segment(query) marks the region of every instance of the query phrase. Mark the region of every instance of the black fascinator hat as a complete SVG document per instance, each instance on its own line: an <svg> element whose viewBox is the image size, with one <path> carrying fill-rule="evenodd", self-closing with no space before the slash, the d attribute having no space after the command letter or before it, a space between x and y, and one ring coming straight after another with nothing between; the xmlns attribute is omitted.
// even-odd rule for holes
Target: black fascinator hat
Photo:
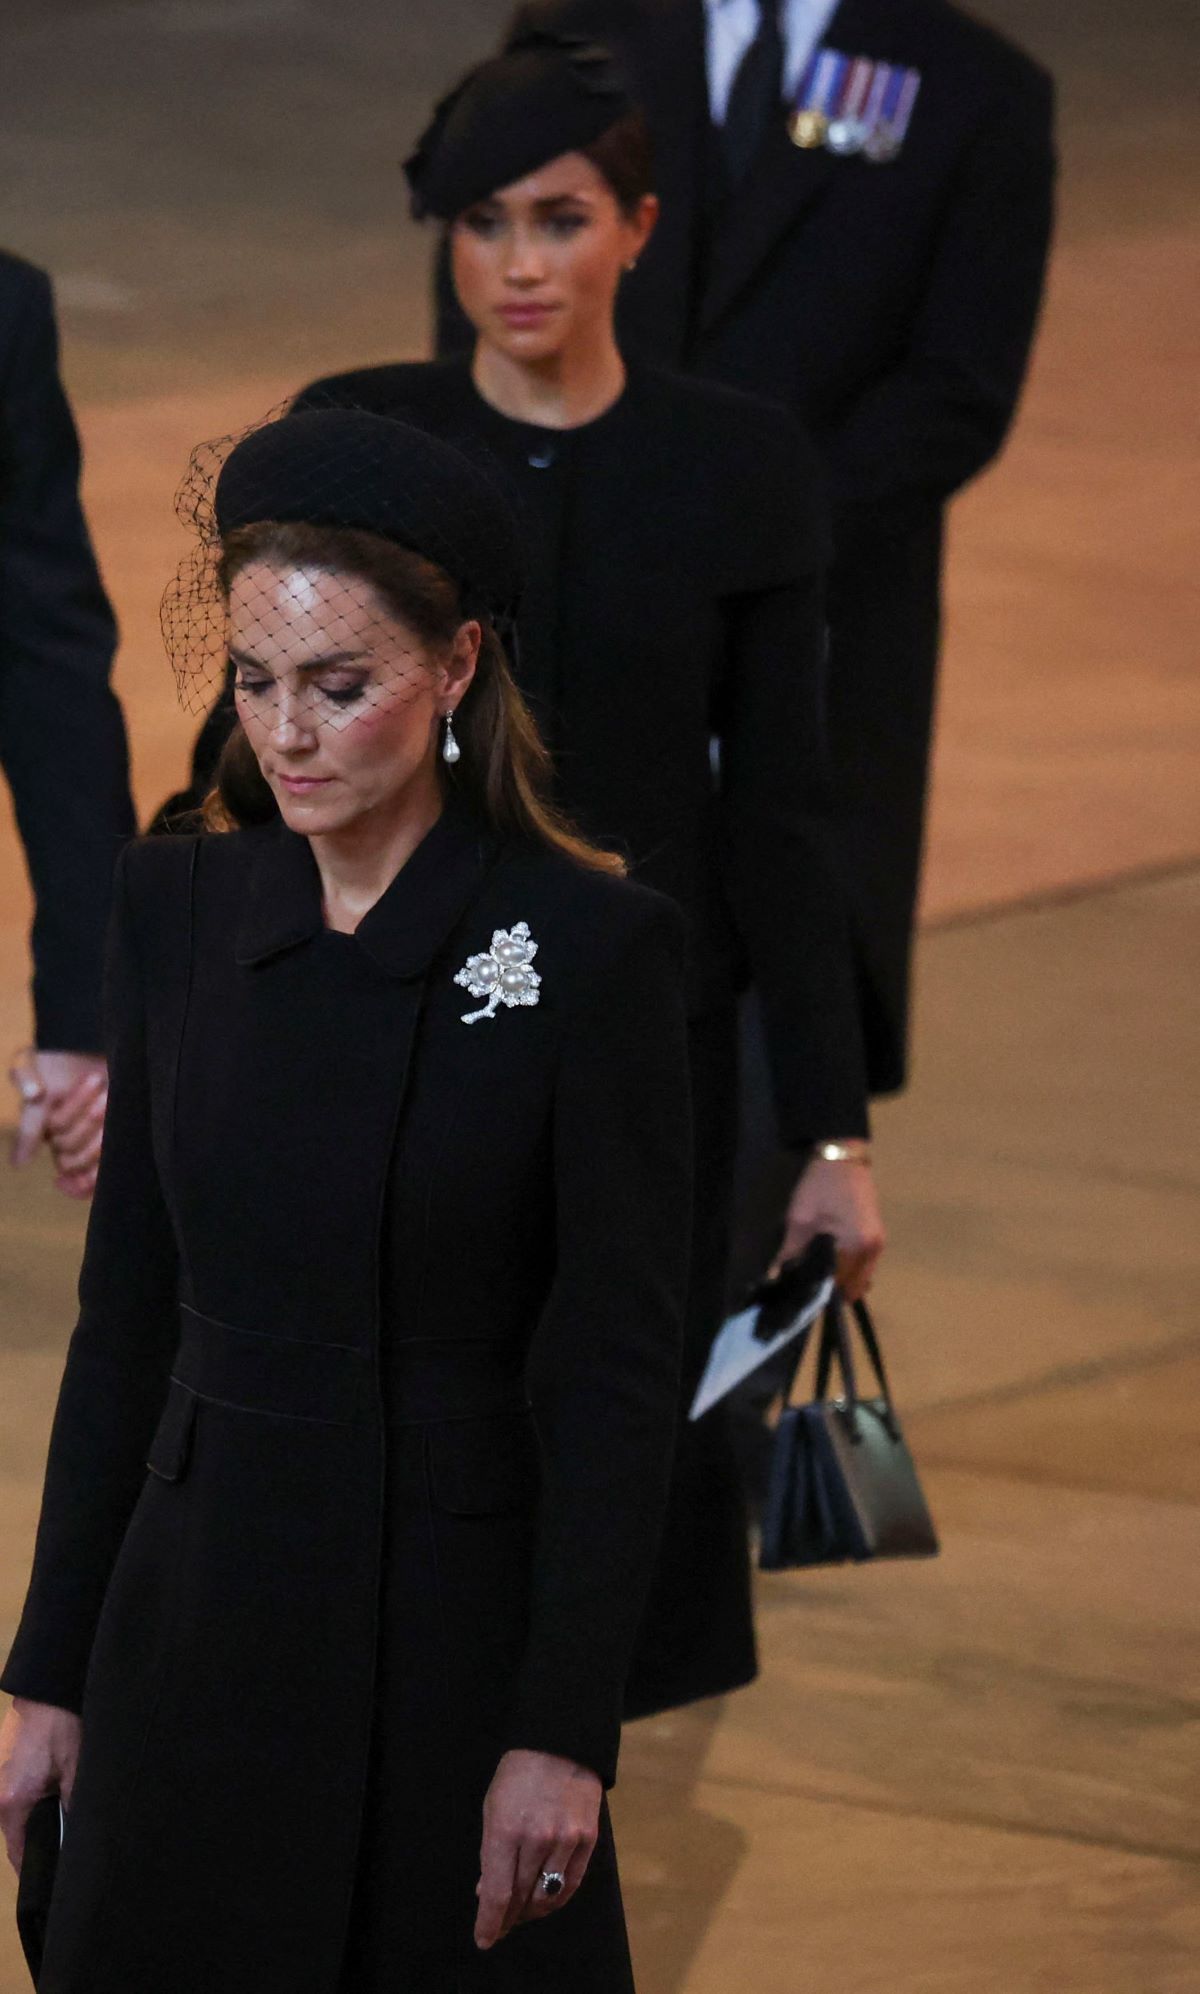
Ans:
<svg viewBox="0 0 1200 1994"><path fill-rule="evenodd" d="M638 107L623 70L611 52L586 37L535 29L518 34L504 51L471 70L437 106L432 119L404 166L414 217L451 221L469 207L565 153L585 149Z"/></svg>

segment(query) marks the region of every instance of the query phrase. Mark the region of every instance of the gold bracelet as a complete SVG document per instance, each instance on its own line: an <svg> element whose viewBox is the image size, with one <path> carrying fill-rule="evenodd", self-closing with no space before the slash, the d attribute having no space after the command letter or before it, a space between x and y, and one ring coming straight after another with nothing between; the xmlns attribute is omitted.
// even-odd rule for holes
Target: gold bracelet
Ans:
<svg viewBox="0 0 1200 1994"><path fill-rule="evenodd" d="M869 1145L864 1141L856 1140L853 1144L833 1141L817 1143L814 1147L814 1158L831 1162L849 1162L870 1165L871 1157Z"/></svg>

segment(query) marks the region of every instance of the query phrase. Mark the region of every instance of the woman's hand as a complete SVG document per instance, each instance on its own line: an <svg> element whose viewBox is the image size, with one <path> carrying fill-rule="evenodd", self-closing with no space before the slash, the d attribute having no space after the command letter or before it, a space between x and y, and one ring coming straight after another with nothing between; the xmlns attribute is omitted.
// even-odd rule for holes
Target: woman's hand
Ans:
<svg viewBox="0 0 1200 1994"><path fill-rule="evenodd" d="M91 1196L95 1184L107 1101L107 1068L102 1056L29 1049L16 1055L9 1072L20 1097L19 1121L11 1155L15 1167L22 1167L31 1161L45 1140L51 1148L56 1172L56 1188L65 1195L82 1200Z"/></svg>
<svg viewBox="0 0 1200 1994"><path fill-rule="evenodd" d="M825 1231L833 1236L837 1249L837 1283L850 1303L865 1297L886 1242L874 1178L865 1151L851 1160L830 1161L814 1156L800 1176L786 1213L784 1238L777 1265L800 1254L814 1236Z"/></svg>
<svg viewBox="0 0 1200 1994"><path fill-rule="evenodd" d="M17 1698L0 1726L0 1822L10 1862L19 1875L27 1821L36 1803L46 1796L57 1793L65 1810L69 1806L79 1753L82 1729L80 1717L64 1709Z"/></svg>
<svg viewBox="0 0 1200 1994"><path fill-rule="evenodd" d="M516 1750L504 1754L485 1799L475 1943L486 1951L520 1922L543 1917L565 1905L581 1883L597 1839L603 1786L595 1773L569 1760L532 1751ZM565 1880L560 1893L549 1897L540 1887L541 1872L559 1872Z"/></svg>

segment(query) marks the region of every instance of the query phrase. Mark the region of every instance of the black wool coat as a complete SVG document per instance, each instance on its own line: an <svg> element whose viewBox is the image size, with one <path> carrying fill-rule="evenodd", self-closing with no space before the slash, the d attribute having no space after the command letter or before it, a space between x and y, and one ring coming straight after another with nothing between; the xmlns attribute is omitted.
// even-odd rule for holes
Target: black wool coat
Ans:
<svg viewBox="0 0 1200 1994"><path fill-rule="evenodd" d="M41 1994L324 1994L370 1983L353 1962L384 1960L389 1984L440 1994L558 1985L604 1994L632 1985L608 1827L578 1899L484 1957L471 1944L482 1793L506 1748L553 1751L614 1778L624 1676L661 1518L673 1425L688 1228L690 1151L679 915L660 897L539 850L501 845L449 808L351 938L325 931L310 848L283 828L135 844L122 864L114 961L112 1095L74 1335L55 1424L32 1582L3 1688L83 1713L83 1751L53 1906ZM539 1002L466 1025L478 1002L452 980L467 958L522 920L538 943Z"/></svg>
<svg viewBox="0 0 1200 1994"><path fill-rule="evenodd" d="M709 113L702 0L534 0L517 18L589 33L619 49L628 61L654 125L661 224L622 291L620 325L625 350L779 399L804 421L823 458L834 510L835 559L830 581L830 733L845 815L838 841L851 899L873 1092L902 1085L906 1058L909 955L919 872L938 651L943 512L947 499L996 455L1014 415L1038 314L1051 229L1054 173L1052 80L1024 53L946 0L841 0L822 39L831 48L920 70L922 82L903 151L888 165L792 146L781 113L738 191L726 190ZM454 352L467 338L442 262L439 350Z"/></svg>
<svg viewBox="0 0 1200 1994"><path fill-rule="evenodd" d="M93 1053L101 1050L100 989L113 866L134 825L123 717L108 680L117 635L79 501L80 446L59 376L57 334L50 283L42 270L0 251L0 764L10 787L35 897L33 994L37 1045L47 1049Z"/></svg>

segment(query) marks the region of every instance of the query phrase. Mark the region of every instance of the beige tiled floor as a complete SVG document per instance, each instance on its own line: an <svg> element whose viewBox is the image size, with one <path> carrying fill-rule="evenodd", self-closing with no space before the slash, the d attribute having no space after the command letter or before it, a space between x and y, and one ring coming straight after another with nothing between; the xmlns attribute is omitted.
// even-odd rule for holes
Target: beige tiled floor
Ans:
<svg viewBox="0 0 1200 1994"><path fill-rule="evenodd" d="M947 649L920 968L916 1088L878 1117L892 1247L880 1298L899 1390L946 1545L937 1563L763 1581L764 1678L745 1695L631 1730L617 1806L642 1994L1190 1994L1200 1983L1197 1608L1200 1520L1195 990L1200 885L1195 674L1196 568L1187 541L1195 444L1197 218L1200 172L1186 144L1197 28L1192 0L979 3L1053 62L1063 82L1063 224L1043 339L1013 446L954 512ZM126 635L119 672L146 806L176 780L190 730L168 693L154 613L163 578L182 546L169 498L190 443L252 419L313 371L420 347L424 245L402 222L393 163L431 93L507 11L504 0L350 0L335 13L292 0L97 4L12 0L0 86L0 235L60 275L68 370L81 407L96 530ZM0 1645L19 1603L81 1235L79 1218L37 1175L0 1182ZM23 1032L25 888L6 827L0 826L0 1048ZM0 1915L0 1994L24 1986L9 1923ZM1136 883L1070 900L1055 893L1125 874Z"/></svg>

